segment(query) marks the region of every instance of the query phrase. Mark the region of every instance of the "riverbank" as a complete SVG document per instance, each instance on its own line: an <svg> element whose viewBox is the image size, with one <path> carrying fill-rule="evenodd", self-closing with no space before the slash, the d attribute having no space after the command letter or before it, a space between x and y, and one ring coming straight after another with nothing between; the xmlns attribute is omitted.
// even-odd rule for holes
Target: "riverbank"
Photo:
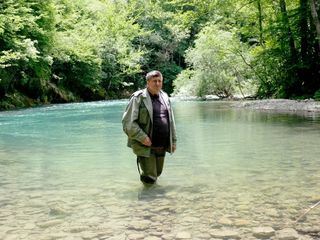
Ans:
<svg viewBox="0 0 320 240"><path fill-rule="evenodd" d="M203 98L192 96L179 96L173 97L174 100L181 101L228 101L232 102L232 106L236 108L241 108L257 110L275 111L286 112L320 112L320 101L316 101L313 99L296 100L284 99L277 99L249 100L238 97L231 99L220 99L219 97L212 95L208 95Z"/></svg>
<svg viewBox="0 0 320 240"><path fill-rule="evenodd" d="M235 101L234 106L238 108L242 108L260 110L280 111L291 112L297 112L301 111L314 112L319 112L320 114L320 101L316 101L312 99L300 100L278 99L267 99L263 100L245 100Z"/></svg>
<svg viewBox="0 0 320 240"><path fill-rule="evenodd" d="M320 101L316 101L312 99L299 100L279 99L250 100L246 100L239 98L227 100L233 102L232 106L237 108L241 108L257 110L281 111L286 112L320 112ZM12 96L8 96L5 100L0 101L0 110L11 110L23 108L26 108L44 105L58 103L62 103L83 102L83 100L77 99L73 99L69 102L66 98L65 101L41 102L41 101L28 98L18 94ZM179 96L173 97L174 100L181 101L220 101L219 97L209 95L204 98L194 97L193 96L183 97ZM122 93L121 95L122 97L127 97L130 95L127 93ZM114 95L107 100L115 100L116 98Z"/></svg>
<svg viewBox="0 0 320 240"><path fill-rule="evenodd" d="M0 98L0 111L13 110L29 108L49 105L52 104L75 103L84 102L100 101L107 100L114 100L118 99L129 98L130 94L128 91L121 91L117 92L109 91L107 95L100 95L98 94L91 98L83 99L79 96L75 95L69 91L61 90L56 87L52 88L52 92L49 97L35 99L27 96L19 92L15 92L11 94L6 94L4 97Z"/></svg>

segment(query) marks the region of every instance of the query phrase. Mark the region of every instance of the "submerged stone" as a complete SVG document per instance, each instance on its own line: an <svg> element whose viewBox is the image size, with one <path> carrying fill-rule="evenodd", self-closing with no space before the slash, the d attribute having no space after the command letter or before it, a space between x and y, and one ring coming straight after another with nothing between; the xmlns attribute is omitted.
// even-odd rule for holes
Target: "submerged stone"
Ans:
<svg viewBox="0 0 320 240"><path fill-rule="evenodd" d="M88 227L84 226L80 226L82 225L78 226L74 226L69 229L70 232L73 233L79 233L83 232L88 231Z"/></svg>
<svg viewBox="0 0 320 240"><path fill-rule="evenodd" d="M128 240L133 240L144 239L145 237L146 236L142 233L132 233L134 234L129 234L128 236Z"/></svg>
<svg viewBox="0 0 320 240"><path fill-rule="evenodd" d="M50 205L50 210L49 214L52 215L66 215L68 213L66 209L62 208L61 206L53 205L51 207Z"/></svg>
<svg viewBox="0 0 320 240"><path fill-rule="evenodd" d="M52 220L44 222L40 222L36 224L41 228L47 228L55 226L64 223L62 222L64 221L60 220L56 219L58 220Z"/></svg>
<svg viewBox="0 0 320 240"><path fill-rule="evenodd" d="M256 227L252 229L252 232L255 237L262 239L266 238L270 238L270 237L274 236L275 232L275 230L271 227Z"/></svg>
<svg viewBox="0 0 320 240"><path fill-rule="evenodd" d="M239 227L248 226L250 223L251 222L245 219L238 219L234 221L234 225Z"/></svg>
<svg viewBox="0 0 320 240"><path fill-rule="evenodd" d="M162 234L162 239L167 240L169 240L174 239L174 235L172 234L164 234L163 236Z"/></svg>
<svg viewBox="0 0 320 240"><path fill-rule="evenodd" d="M144 240L161 240L161 238L160 237L152 236L147 236L149 237L145 237Z"/></svg>
<svg viewBox="0 0 320 240"><path fill-rule="evenodd" d="M139 231L147 229L151 224L151 222L147 220L141 220L143 221L139 221L131 223L130 223L128 227L129 229L133 229Z"/></svg>
<svg viewBox="0 0 320 240"><path fill-rule="evenodd" d="M196 235L197 238L202 239L211 239L211 235L208 233L200 233Z"/></svg>
<svg viewBox="0 0 320 240"><path fill-rule="evenodd" d="M229 226L233 224L232 220L230 220L230 219L226 217L223 217L221 218L216 222L222 225L228 225Z"/></svg>
<svg viewBox="0 0 320 240"><path fill-rule="evenodd" d="M277 232L276 237L277 235L277 239L282 240L294 240L299 238L299 235L295 229L291 228L287 228L283 229Z"/></svg>
<svg viewBox="0 0 320 240"><path fill-rule="evenodd" d="M215 229L210 231L210 235L215 238L223 239L227 238L228 239L240 239L241 237L239 232L238 231L230 230L225 230Z"/></svg>
<svg viewBox="0 0 320 240"><path fill-rule="evenodd" d="M188 232L178 232L176 236L176 239L191 239L191 234Z"/></svg>
<svg viewBox="0 0 320 240"><path fill-rule="evenodd" d="M199 218L190 216L191 217L185 217L183 220L186 222L196 223L200 221L200 219Z"/></svg>
<svg viewBox="0 0 320 240"><path fill-rule="evenodd" d="M279 215L278 211L275 209L269 209L267 210L266 210L265 214L268 216L274 217L278 217Z"/></svg>

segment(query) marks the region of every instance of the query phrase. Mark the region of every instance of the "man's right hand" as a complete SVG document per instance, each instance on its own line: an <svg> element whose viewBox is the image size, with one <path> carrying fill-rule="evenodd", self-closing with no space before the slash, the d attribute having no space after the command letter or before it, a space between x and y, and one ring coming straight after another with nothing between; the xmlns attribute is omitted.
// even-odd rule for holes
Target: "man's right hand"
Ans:
<svg viewBox="0 0 320 240"><path fill-rule="evenodd" d="M151 139L148 137L146 137L142 142L143 145L147 146L151 146L152 144Z"/></svg>

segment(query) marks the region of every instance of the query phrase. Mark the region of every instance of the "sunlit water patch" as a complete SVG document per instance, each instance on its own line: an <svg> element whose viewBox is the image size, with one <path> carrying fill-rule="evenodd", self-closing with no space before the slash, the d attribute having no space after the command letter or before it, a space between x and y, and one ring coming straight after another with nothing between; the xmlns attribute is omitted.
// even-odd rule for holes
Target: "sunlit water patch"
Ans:
<svg viewBox="0 0 320 240"><path fill-rule="evenodd" d="M309 113L303 115L274 113L235 109L227 102L174 102L178 136L178 151L173 155L167 155L164 171L157 184L150 188L144 188L139 181L135 157L126 145L126 137L122 131L121 120L127 101L106 101L100 102L57 105L0 113L0 239L260 239L264 238L279 239L318 239L320 230L320 207L314 208L296 224L295 220L320 199L320 150L319 146L320 128L320 116Z"/></svg>

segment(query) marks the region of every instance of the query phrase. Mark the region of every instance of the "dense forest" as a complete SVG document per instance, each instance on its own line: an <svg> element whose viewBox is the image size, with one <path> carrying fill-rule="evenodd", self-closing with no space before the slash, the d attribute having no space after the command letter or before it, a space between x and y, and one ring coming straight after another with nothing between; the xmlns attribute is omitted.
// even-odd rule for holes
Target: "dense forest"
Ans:
<svg viewBox="0 0 320 240"><path fill-rule="evenodd" d="M80 101L89 101L127 97L135 90L145 86L144 73L154 69L161 70L164 76L165 89L169 94L203 96L212 94L222 97L231 97L238 95L260 98L311 98L320 99L320 4L319 0L160 0L0 0L0 109L32 106L38 104Z"/></svg>

